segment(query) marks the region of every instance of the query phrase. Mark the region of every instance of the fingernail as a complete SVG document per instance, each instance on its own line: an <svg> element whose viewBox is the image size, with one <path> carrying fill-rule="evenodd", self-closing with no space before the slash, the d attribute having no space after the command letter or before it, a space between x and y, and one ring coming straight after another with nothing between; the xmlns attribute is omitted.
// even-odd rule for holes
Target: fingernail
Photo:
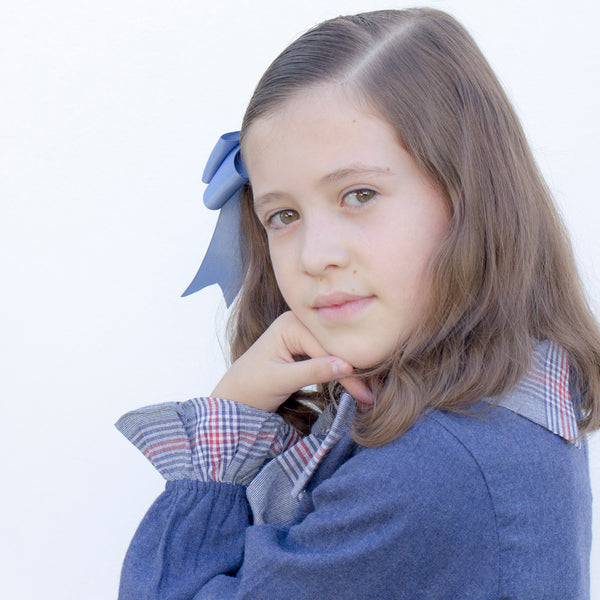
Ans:
<svg viewBox="0 0 600 600"><path fill-rule="evenodd" d="M353 369L351 365L339 359L334 359L332 363L332 369L335 376L340 376L349 375L352 373Z"/></svg>

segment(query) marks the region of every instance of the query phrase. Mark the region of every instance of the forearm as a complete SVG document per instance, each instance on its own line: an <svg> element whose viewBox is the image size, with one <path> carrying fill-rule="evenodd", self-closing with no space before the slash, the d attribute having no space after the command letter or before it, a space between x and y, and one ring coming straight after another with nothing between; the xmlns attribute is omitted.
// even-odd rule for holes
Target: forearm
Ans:
<svg viewBox="0 0 600 600"><path fill-rule="evenodd" d="M119 595L119 600L190 600L213 578L219 574L235 575L243 561L245 532L251 521L251 517L243 486L224 483L179 480L167 482L166 489L153 504L140 524L131 543L123 565Z"/></svg>

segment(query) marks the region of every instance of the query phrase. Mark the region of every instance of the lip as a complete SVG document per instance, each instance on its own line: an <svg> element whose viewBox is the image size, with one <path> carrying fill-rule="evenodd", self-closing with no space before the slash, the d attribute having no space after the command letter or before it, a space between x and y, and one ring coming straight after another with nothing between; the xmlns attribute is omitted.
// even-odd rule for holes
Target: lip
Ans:
<svg viewBox="0 0 600 600"><path fill-rule="evenodd" d="M320 295L316 297L312 305L321 319L328 321L332 321L344 319L354 316L369 306L374 299L374 296L363 296L341 292L332 292L334 293Z"/></svg>

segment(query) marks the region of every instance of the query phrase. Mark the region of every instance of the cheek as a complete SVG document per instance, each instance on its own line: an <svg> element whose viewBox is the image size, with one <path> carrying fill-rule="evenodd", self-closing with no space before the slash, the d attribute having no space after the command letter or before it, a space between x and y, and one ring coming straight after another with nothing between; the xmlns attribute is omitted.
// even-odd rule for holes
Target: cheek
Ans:
<svg viewBox="0 0 600 600"><path fill-rule="evenodd" d="M293 281L295 278L295 266L289 257L287 257L280 247L272 248L270 244L269 248L271 263L278 287L283 297L289 305L291 300L290 295L294 288Z"/></svg>

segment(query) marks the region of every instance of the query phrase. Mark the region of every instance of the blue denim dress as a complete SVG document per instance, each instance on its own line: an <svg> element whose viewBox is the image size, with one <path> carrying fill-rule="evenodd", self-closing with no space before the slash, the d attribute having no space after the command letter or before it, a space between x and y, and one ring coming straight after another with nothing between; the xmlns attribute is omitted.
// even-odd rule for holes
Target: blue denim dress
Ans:
<svg viewBox="0 0 600 600"><path fill-rule="evenodd" d="M116 425L167 479L166 488L147 513L134 536L123 565L119 599L342 599L589 599L589 559L591 543L591 495L585 444L578 437L573 400L577 394L563 349L549 342L538 343L530 371L505 398L484 400L470 415L433 411L423 416L409 431L387 445L370 449L359 446L350 437L354 402L345 394L336 412L326 409L310 435L302 439L278 416L221 399L203 398L148 407L126 414Z"/></svg>

